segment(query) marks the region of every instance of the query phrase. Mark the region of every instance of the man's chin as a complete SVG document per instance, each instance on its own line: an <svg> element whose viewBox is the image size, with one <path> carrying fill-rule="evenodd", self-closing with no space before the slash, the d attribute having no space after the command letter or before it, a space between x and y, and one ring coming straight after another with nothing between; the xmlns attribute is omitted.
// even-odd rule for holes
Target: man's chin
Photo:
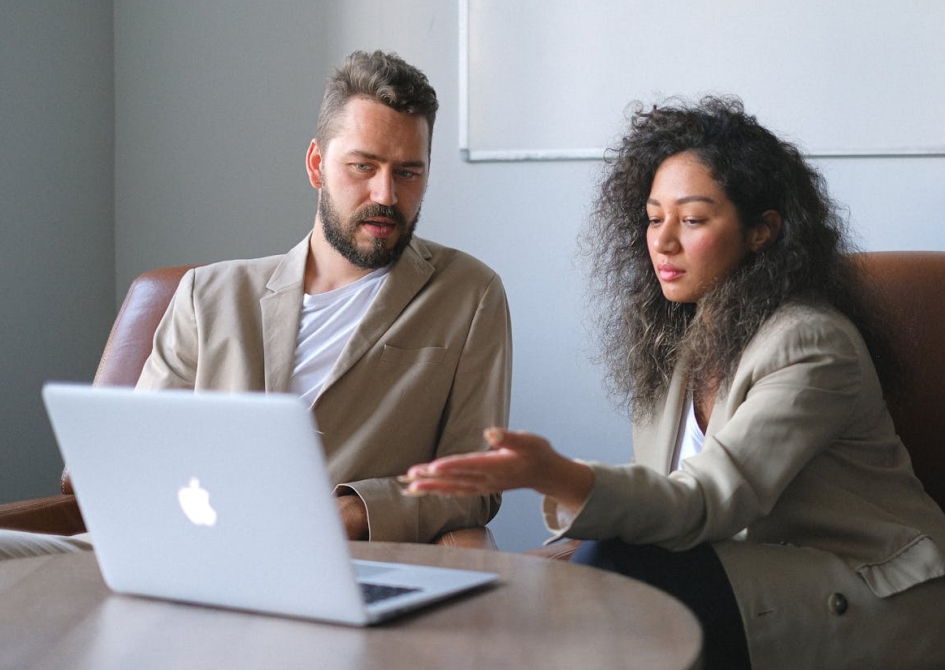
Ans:
<svg viewBox="0 0 945 670"><path fill-rule="evenodd" d="M409 235L405 240L398 232L395 236L382 240L375 238L372 243L358 246L358 265L365 269L377 269L391 264L399 258L410 241Z"/></svg>

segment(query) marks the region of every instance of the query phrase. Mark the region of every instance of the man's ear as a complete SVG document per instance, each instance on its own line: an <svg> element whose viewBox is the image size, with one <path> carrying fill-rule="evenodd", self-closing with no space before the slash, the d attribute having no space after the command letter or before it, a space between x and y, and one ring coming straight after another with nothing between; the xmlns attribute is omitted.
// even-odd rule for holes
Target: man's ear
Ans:
<svg viewBox="0 0 945 670"><path fill-rule="evenodd" d="M749 247L752 252L757 252L773 243L779 236L782 224L780 213L775 210L766 210L761 216L758 224L750 229L749 234Z"/></svg>
<svg viewBox="0 0 945 670"><path fill-rule="evenodd" d="M322 155L317 140L313 139L311 142L306 155L306 166L310 181L314 188L319 189L322 187L322 174L321 169Z"/></svg>

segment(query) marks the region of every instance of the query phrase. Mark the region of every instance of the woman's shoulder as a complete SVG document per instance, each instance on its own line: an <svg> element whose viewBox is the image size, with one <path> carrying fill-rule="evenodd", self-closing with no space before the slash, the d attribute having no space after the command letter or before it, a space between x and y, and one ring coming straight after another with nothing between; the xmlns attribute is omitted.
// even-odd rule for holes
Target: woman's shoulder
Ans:
<svg viewBox="0 0 945 670"><path fill-rule="evenodd" d="M849 334L858 332L855 326L849 318L830 305L796 301L792 301L781 306L763 323L755 337L774 337L780 335L800 334L839 330Z"/></svg>
<svg viewBox="0 0 945 670"><path fill-rule="evenodd" d="M827 351L856 358L868 354L863 338L851 320L832 306L806 302L794 301L781 306L762 325L745 350L743 358L757 356L781 358L793 355L807 355L812 352Z"/></svg>

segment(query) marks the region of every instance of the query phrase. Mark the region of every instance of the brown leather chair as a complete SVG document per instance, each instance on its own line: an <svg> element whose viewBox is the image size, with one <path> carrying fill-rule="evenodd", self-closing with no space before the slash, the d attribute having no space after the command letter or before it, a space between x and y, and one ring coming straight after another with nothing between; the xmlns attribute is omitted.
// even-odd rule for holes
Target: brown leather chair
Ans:
<svg viewBox="0 0 945 670"><path fill-rule="evenodd" d="M855 254L866 280L867 294L881 319L896 357L902 367L903 386L897 396L888 398L888 406L898 433L911 456L915 472L929 495L945 510L945 251L886 251ZM574 540L565 540L526 553L567 561L579 543Z"/></svg>
<svg viewBox="0 0 945 670"><path fill-rule="evenodd" d="M93 381L94 385L113 386L134 386L152 347L153 335L184 273L193 266L178 266L149 271L136 278L131 285L114 323ZM84 532L85 528L75 497L67 470L63 470L60 482L61 494L0 505L0 528L69 535ZM487 527L474 527L445 533L436 540L437 544L489 549L496 549L494 538Z"/></svg>

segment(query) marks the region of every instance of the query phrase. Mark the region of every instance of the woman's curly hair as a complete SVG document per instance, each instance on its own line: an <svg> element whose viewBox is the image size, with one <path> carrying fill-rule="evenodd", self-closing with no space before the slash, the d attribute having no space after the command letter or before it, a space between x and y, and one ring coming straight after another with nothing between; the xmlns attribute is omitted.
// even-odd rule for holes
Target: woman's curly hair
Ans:
<svg viewBox="0 0 945 670"><path fill-rule="evenodd" d="M706 97L693 105L674 99L646 110L638 102L633 108L628 132L606 158L606 169L581 247L590 258L593 295L603 297L596 317L602 338L601 360L607 365L609 387L620 403L632 405L634 417L652 416L667 388L674 367L683 360L688 367L691 390L728 382L747 343L771 314L789 300L832 305L854 321L873 350L882 344L859 305L857 272L850 257L844 221L827 192L824 178L806 162L797 147L775 136L744 111L741 101L733 97ZM683 152L693 153L707 168L734 206L745 231L759 224L764 211L777 210L782 220L781 230L772 243L748 255L732 275L709 290L697 306L665 300L649 256L646 234L649 223L645 205L657 170L667 158Z"/></svg>

